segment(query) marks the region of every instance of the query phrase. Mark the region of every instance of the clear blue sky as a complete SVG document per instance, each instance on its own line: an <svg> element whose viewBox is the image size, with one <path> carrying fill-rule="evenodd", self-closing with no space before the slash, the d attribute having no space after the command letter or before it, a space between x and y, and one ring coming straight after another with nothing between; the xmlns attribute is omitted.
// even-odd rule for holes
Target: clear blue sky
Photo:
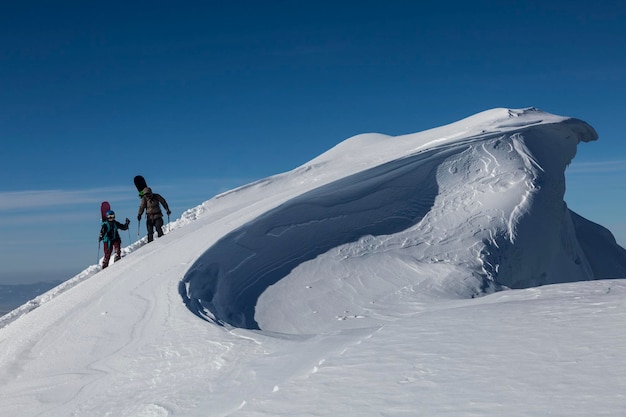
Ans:
<svg viewBox="0 0 626 417"><path fill-rule="evenodd" d="M137 238L137 196L131 179L138 173L172 205L172 218L227 189L295 168L352 135L371 132L399 135L436 127L493 107L536 107L555 114L577 117L590 123L600 134L600 141L582 145L568 175L566 200L572 210L611 229L622 245L626 245L625 199L626 147L623 128L626 111L626 3L621 0L423 2L411 1L211 1L143 2L26 1L2 4L0 23L0 284L69 278L98 260L99 205L103 199L111 202L119 217L132 219L131 233L122 234L124 245Z"/></svg>

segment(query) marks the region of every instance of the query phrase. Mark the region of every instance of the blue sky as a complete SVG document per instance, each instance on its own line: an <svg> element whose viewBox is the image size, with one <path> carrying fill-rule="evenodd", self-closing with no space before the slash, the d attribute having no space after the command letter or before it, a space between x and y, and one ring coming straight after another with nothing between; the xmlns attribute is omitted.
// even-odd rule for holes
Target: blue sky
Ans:
<svg viewBox="0 0 626 417"><path fill-rule="evenodd" d="M363 0L359 2L343 1L124 2L26 1L1 6L0 24L0 284L67 279L98 260L99 202L109 200L119 217L132 219L130 232L122 235L124 245L137 238L136 212L139 202L131 179L139 173L168 200L175 218L221 191L294 168L357 133L377 132L393 135L411 133L446 124L493 107L537 107L552 113L584 119L599 132L600 141L582 145L567 174L566 203L576 212L611 229L623 247L626 243L625 198L626 150L623 125L626 103L626 4L622 1L514 1L432 2Z"/></svg>

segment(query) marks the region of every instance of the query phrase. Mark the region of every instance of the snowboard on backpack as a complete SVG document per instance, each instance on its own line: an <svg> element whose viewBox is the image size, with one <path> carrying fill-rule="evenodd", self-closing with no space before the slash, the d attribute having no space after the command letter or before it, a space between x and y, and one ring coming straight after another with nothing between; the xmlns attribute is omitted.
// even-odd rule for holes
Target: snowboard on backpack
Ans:
<svg viewBox="0 0 626 417"><path fill-rule="evenodd" d="M138 175L134 177L134 183L136 187L139 194L139 197L143 197L142 196L141 192L147 187L147 184L143 176L139 175Z"/></svg>
<svg viewBox="0 0 626 417"><path fill-rule="evenodd" d="M106 221L106 212L110 210L111 209L110 206L109 202L105 202L107 201L101 203L101 221L104 222Z"/></svg>

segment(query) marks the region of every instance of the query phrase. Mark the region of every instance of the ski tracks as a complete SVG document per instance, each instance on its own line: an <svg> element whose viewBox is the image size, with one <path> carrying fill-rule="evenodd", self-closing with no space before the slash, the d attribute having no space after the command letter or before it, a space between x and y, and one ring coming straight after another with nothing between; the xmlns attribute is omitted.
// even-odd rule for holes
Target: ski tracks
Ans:
<svg viewBox="0 0 626 417"><path fill-rule="evenodd" d="M248 340L250 347L256 346L256 354L248 356L252 361L244 367L255 370L249 374L245 384L235 388L239 393L238 401L228 404L217 404L208 400L206 408L200 405L199 410L206 409L210 406L212 416L249 416L248 411L267 408L280 401L283 396L297 395L310 384L307 381L335 367L335 363L340 362L341 358L351 355L353 349L371 338L380 331L381 327L370 327L308 336L298 335L290 335L242 329L234 329L229 333L243 340ZM232 393L222 393L215 391L210 395L219 398L232 398ZM230 391L233 387L224 387ZM273 415L270 409L268 415Z"/></svg>

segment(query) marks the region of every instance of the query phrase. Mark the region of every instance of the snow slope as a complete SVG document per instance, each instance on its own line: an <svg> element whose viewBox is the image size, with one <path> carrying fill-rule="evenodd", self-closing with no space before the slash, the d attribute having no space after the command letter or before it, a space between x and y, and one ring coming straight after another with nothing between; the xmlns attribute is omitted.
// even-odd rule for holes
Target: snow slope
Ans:
<svg viewBox="0 0 626 417"><path fill-rule="evenodd" d="M626 253L607 230L576 215L564 205L564 171L581 143L598 139L594 130L582 121L531 109L493 109L437 129L396 137L368 133L347 140L300 168L224 193L184 213L164 237L146 246L144 239L124 248L125 258L102 272L96 265L0 319L0 408L10 416L449 416L581 416L622 415L626 412L625 347L626 339Z"/></svg>

